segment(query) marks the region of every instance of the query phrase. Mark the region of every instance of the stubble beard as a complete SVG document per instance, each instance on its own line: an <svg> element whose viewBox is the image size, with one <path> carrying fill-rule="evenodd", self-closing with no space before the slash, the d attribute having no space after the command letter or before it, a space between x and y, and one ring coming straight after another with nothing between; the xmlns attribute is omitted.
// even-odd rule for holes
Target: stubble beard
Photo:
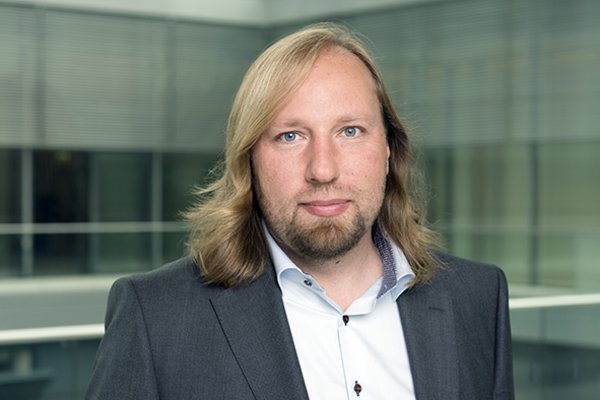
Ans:
<svg viewBox="0 0 600 400"><path fill-rule="evenodd" d="M283 208L275 212L272 204L269 205L258 189L257 191L258 203L270 233L286 253L291 251L297 256L305 260L315 262L331 260L338 258L348 252L356 246L375 222L375 220L381 209L381 200L375 209L365 212L355 204L356 210L353 216L349 218L343 215L332 217L318 217L313 221L303 221L300 214L304 212L296 208L291 218L287 218Z"/></svg>
<svg viewBox="0 0 600 400"><path fill-rule="evenodd" d="M318 221L313 223L303 223L294 218L291 223L283 226L282 240L287 240L289 247L303 257L317 261L330 260L342 256L356 246L367 231L367 224L364 217L358 212L351 221L344 221L337 217L321 217L322 221Z"/></svg>

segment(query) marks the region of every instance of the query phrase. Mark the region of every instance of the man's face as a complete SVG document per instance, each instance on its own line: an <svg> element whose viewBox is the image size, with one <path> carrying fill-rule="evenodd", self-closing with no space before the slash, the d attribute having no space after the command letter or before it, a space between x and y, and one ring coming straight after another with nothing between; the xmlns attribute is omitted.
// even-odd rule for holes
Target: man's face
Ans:
<svg viewBox="0 0 600 400"><path fill-rule="evenodd" d="M330 49L320 55L307 78L253 148L252 158L255 187L259 204L270 232L290 258L316 261L333 259L344 254L366 238L381 208L384 194L389 152L374 81L365 65L354 55L343 49Z"/></svg>

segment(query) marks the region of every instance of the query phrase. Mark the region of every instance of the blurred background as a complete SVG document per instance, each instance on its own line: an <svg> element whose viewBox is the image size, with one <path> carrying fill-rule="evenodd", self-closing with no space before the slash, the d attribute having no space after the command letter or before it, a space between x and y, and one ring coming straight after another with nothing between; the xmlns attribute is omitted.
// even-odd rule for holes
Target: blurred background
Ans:
<svg viewBox="0 0 600 400"><path fill-rule="evenodd" d="M244 71L263 48L278 37L308 23L326 20L344 22L364 35L379 64L399 112L413 132L430 194L429 219L442 233L449 252L502 266L510 282L517 398L522 400L599 399L600 389L600 0L333 0L329 1L255 0L76 0L0 1L0 400L82 400L102 331L105 302L109 286L118 276L151 269L183 255L185 231L179 213L191 204L190 188L206 181L208 172L222 154L227 113Z"/></svg>

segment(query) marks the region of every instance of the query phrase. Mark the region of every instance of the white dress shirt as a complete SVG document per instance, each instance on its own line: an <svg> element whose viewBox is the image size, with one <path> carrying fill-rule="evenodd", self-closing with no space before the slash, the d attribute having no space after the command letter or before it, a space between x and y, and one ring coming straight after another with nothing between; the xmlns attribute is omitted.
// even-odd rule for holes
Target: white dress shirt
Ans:
<svg viewBox="0 0 600 400"><path fill-rule="evenodd" d="M265 228L265 232L282 294L285 309L307 390L311 400L331 400L346 399L373 400L390 399L415 400L414 391L402 326L396 300L407 287L414 275L402 251L375 228L373 238L381 256L384 268L384 275L360 297L353 302L345 312L329 297L313 277L302 272L285 254Z"/></svg>

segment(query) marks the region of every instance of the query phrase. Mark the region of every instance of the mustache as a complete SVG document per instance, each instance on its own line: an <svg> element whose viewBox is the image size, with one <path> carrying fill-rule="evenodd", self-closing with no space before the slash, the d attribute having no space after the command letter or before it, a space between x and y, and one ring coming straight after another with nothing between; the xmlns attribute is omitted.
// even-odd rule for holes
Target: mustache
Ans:
<svg viewBox="0 0 600 400"><path fill-rule="evenodd" d="M351 194L357 192L354 188L347 185L341 185L337 183L310 183L306 189L297 194L300 198L311 197L316 197L329 196L333 194Z"/></svg>

